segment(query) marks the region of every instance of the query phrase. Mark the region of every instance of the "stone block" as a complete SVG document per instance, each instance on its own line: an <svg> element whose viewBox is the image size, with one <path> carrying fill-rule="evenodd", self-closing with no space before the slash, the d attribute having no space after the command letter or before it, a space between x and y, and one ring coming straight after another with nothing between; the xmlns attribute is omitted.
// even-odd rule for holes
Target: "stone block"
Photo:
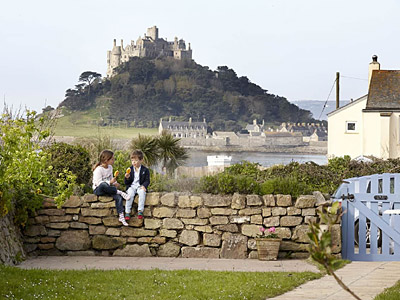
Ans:
<svg viewBox="0 0 400 300"><path fill-rule="evenodd" d="M309 231L309 226L307 225L298 225L293 229L292 236L292 240L298 242L303 243L307 243L309 242L309 238L307 234Z"/></svg>
<svg viewBox="0 0 400 300"><path fill-rule="evenodd" d="M106 235L111 236L120 236L120 229L118 228L108 228L105 233Z"/></svg>
<svg viewBox="0 0 400 300"><path fill-rule="evenodd" d="M146 195L146 199L145 204L149 206L156 206L160 204L160 193L154 192L150 193L147 193Z"/></svg>
<svg viewBox="0 0 400 300"><path fill-rule="evenodd" d="M190 219L182 218L181 221L186 225L207 225L209 221L207 220L209 219L202 219L196 218Z"/></svg>
<svg viewBox="0 0 400 300"><path fill-rule="evenodd" d="M229 232L234 233L239 232L239 230L237 224L227 224L225 225L219 225L213 226L213 228L219 231L225 232Z"/></svg>
<svg viewBox="0 0 400 300"><path fill-rule="evenodd" d="M304 218L304 222L305 224L309 224L317 222L317 217L315 216L305 216Z"/></svg>
<svg viewBox="0 0 400 300"><path fill-rule="evenodd" d="M276 204L277 206L286 207L292 206L292 199L291 195L285 195L279 194L277 195L276 196Z"/></svg>
<svg viewBox="0 0 400 300"><path fill-rule="evenodd" d="M80 207L83 202L83 200L78 196L69 196L71 197L67 199L62 206L64 208L75 208Z"/></svg>
<svg viewBox="0 0 400 300"><path fill-rule="evenodd" d="M209 218L210 224L213 225L228 224L229 222L228 217L224 216L214 216Z"/></svg>
<svg viewBox="0 0 400 300"><path fill-rule="evenodd" d="M201 206L202 206L203 202L202 198L198 196L180 195L182 196L178 196L178 206L181 208L195 208Z"/></svg>
<svg viewBox="0 0 400 300"><path fill-rule="evenodd" d="M332 227L331 231L332 243L332 253L340 253L341 251L341 228L339 224L334 224Z"/></svg>
<svg viewBox="0 0 400 300"><path fill-rule="evenodd" d="M157 229L161 227L161 220L159 219L146 219L148 218L144 219L144 225L145 229Z"/></svg>
<svg viewBox="0 0 400 300"><path fill-rule="evenodd" d="M254 215L260 215L261 213L261 208L244 208L246 209L239 210L239 214L240 216L247 215L245 216Z"/></svg>
<svg viewBox="0 0 400 300"><path fill-rule="evenodd" d="M241 232L244 236L255 237L261 234L260 229L261 226L255 225L244 224L243 226L242 224Z"/></svg>
<svg viewBox="0 0 400 300"><path fill-rule="evenodd" d="M115 249L125 244L125 239L118 237L112 237L101 235L95 235L92 241L92 247L97 250L108 250Z"/></svg>
<svg viewBox="0 0 400 300"><path fill-rule="evenodd" d="M53 243L49 243L47 244L38 244L38 248L42 250L47 250L52 249L54 248L54 244Z"/></svg>
<svg viewBox="0 0 400 300"><path fill-rule="evenodd" d="M221 245L221 236L217 234L213 234L205 233L203 235L203 243L205 246L218 247Z"/></svg>
<svg viewBox="0 0 400 300"><path fill-rule="evenodd" d="M224 239L222 243L222 247L220 252L220 256L221 258L230 259L243 259L247 258L247 244L248 238L245 236L238 234L234 234L226 233L224 237Z"/></svg>
<svg viewBox="0 0 400 300"><path fill-rule="evenodd" d="M63 231L60 236L61 237L57 238L56 245L57 249L62 250L88 250L90 247L91 243L88 232L84 230L76 230L72 231Z"/></svg>
<svg viewBox="0 0 400 300"><path fill-rule="evenodd" d="M45 224L50 222L49 216L36 216L34 219L37 225L38 224Z"/></svg>
<svg viewBox="0 0 400 300"><path fill-rule="evenodd" d="M176 210L175 208L163 207L155 207L153 211L153 216L157 218L170 218L174 217Z"/></svg>
<svg viewBox="0 0 400 300"><path fill-rule="evenodd" d="M65 212L67 213L65 214L79 214L80 212L80 208L66 208Z"/></svg>
<svg viewBox="0 0 400 300"><path fill-rule="evenodd" d="M57 240L56 239L55 237L42 237L41 239L40 237L40 242L43 243L53 243Z"/></svg>
<svg viewBox="0 0 400 300"><path fill-rule="evenodd" d="M315 207L316 202L316 198L314 196L310 195L302 195L297 198L295 205L295 207L300 208L311 208Z"/></svg>
<svg viewBox="0 0 400 300"><path fill-rule="evenodd" d="M68 222L72 220L72 216L70 215L66 215L62 216L51 216L49 217L49 221L53 223L62 222Z"/></svg>
<svg viewBox="0 0 400 300"><path fill-rule="evenodd" d="M189 230L183 230L179 238L179 243L181 243L190 246L198 245L200 241L199 231Z"/></svg>
<svg viewBox="0 0 400 300"><path fill-rule="evenodd" d="M297 208L293 206L289 207L287 207L287 214L288 216L301 215L301 211L302 213L301 209Z"/></svg>
<svg viewBox="0 0 400 300"><path fill-rule="evenodd" d="M276 231L275 231L278 236L279 237L283 239L290 239L292 234L290 228L284 227L280 227L276 228Z"/></svg>
<svg viewBox="0 0 400 300"><path fill-rule="evenodd" d="M88 225L84 223L78 222L71 222L70 224L70 228L79 229L88 229Z"/></svg>
<svg viewBox="0 0 400 300"><path fill-rule="evenodd" d="M113 202L105 202L107 203L99 202L95 202L90 204L90 208L94 209L98 209L113 208L115 207L115 203Z"/></svg>
<svg viewBox="0 0 400 300"><path fill-rule="evenodd" d="M86 208L82 208L81 211L82 216L86 217L90 216L97 217L103 217L110 216L111 214L111 210L109 209L96 209Z"/></svg>
<svg viewBox="0 0 400 300"><path fill-rule="evenodd" d="M194 226L194 228L193 229L200 232L212 233L213 231L211 226L207 225L205 226Z"/></svg>
<svg viewBox="0 0 400 300"><path fill-rule="evenodd" d="M211 210L211 214L214 215L233 215L238 211L234 210L233 210L229 208L212 208Z"/></svg>
<svg viewBox="0 0 400 300"><path fill-rule="evenodd" d="M205 194L203 195L204 199L204 206L209 207L231 207L232 201L231 197L230 196L214 195L209 194Z"/></svg>
<svg viewBox="0 0 400 300"><path fill-rule="evenodd" d="M85 194L83 197L83 201L87 203L96 202L98 201L97 196L93 194Z"/></svg>
<svg viewBox="0 0 400 300"><path fill-rule="evenodd" d="M279 216L276 216L272 217L264 218L264 222L263 223L265 227L273 227L273 226L275 227L280 225L280 221L279 223L280 218Z"/></svg>
<svg viewBox="0 0 400 300"><path fill-rule="evenodd" d="M258 252L254 250L255 251L251 251L249 254L248 258L251 259L258 259Z"/></svg>
<svg viewBox="0 0 400 300"><path fill-rule="evenodd" d="M299 216L282 216L280 220L280 225L286 227L291 227L296 226L301 224L303 220L303 218Z"/></svg>
<svg viewBox="0 0 400 300"><path fill-rule="evenodd" d="M316 205L319 205L326 202L327 198L326 200L324 196L320 191L315 191L314 190L313 195L316 199Z"/></svg>
<svg viewBox="0 0 400 300"><path fill-rule="evenodd" d="M232 197L232 201L231 208L234 209L242 209L246 207L246 197L247 196L236 193L233 193L235 194Z"/></svg>
<svg viewBox="0 0 400 300"><path fill-rule="evenodd" d="M286 208L282 207L273 207L272 210L272 216L283 216L287 214L287 212Z"/></svg>
<svg viewBox="0 0 400 300"><path fill-rule="evenodd" d="M258 195L247 195L246 198L248 207L249 206L260 206L264 203L263 202L260 196Z"/></svg>
<svg viewBox="0 0 400 300"><path fill-rule="evenodd" d="M45 225L47 228L58 229L68 229L69 227L69 223L49 223Z"/></svg>
<svg viewBox="0 0 400 300"><path fill-rule="evenodd" d="M231 216L229 219L231 224L232 223L236 223L238 224L249 223L251 219L251 216Z"/></svg>
<svg viewBox="0 0 400 300"><path fill-rule="evenodd" d="M297 243L290 241L281 241L280 248L280 250L284 251L303 252L307 251L308 247L308 244Z"/></svg>
<svg viewBox="0 0 400 300"><path fill-rule="evenodd" d="M175 193L168 193L164 195L162 195L160 200L162 205L171 207L175 207L177 204L177 199Z"/></svg>
<svg viewBox="0 0 400 300"><path fill-rule="evenodd" d="M179 218L194 218L196 215L196 210L192 209L178 209L176 213L176 217Z"/></svg>
<svg viewBox="0 0 400 300"><path fill-rule="evenodd" d="M272 208L270 207L266 207L268 208L262 208L262 216L264 217L268 217L272 215Z"/></svg>
<svg viewBox="0 0 400 300"><path fill-rule="evenodd" d="M257 239L248 239L248 241L247 245L248 249L252 250L256 250L257 249L256 240Z"/></svg>
<svg viewBox="0 0 400 300"><path fill-rule="evenodd" d="M106 227L104 226L96 226L90 225L89 228L89 234L92 235L103 235L106 231Z"/></svg>
<svg viewBox="0 0 400 300"><path fill-rule="evenodd" d="M101 218L93 217L86 217L80 216L79 218L79 222L85 223L93 225L100 224L102 223L102 219Z"/></svg>
<svg viewBox="0 0 400 300"><path fill-rule="evenodd" d="M169 242L165 244L160 246L157 252L157 256L160 257L178 257L181 249L179 245L173 242Z"/></svg>
<svg viewBox="0 0 400 300"><path fill-rule="evenodd" d="M302 216L316 216L316 209L314 208L304 208L306 209L302 209Z"/></svg>
<svg viewBox="0 0 400 300"><path fill-rule="evenodd" d="M63 209L55 209L49 208L51 209L42 209L38 210L38 215L58 216L62 216L65 215L65 210Z"/></svg>
<svg viewBox="0 0 400 300"><path fill-rule="evenodd" d="M118 217L106 217L102 219L102 223L106 226L109 227L119 227L121 226L121 222L118 221Z"/></svg>
<svg viewBox="0 0 400 300"><path fill-rule="evenodd" d="M177 231L173 230L161 229L160 232L160 236L165 237L171 238L175 238L177 235Z"/></svg>
<svg viewBox="0 0 400 300"><path fill-rule="evenodd" d="M123 227L121 230L121 236L139 237L148 236L155 236L157 235L157 231L155 230L148 230L140 228Z"/></svg>
<svg viewBox="0 0 400 300"><path fill-rule="evenodd" d="M178 219L174 218L165 218L162 223L162 227L166 229L183 229L184 227L184 225L182 221Z"/></svg>
<svg viewBox="0 0 400 300"><path fill-rule="evenodd" d="M99 196L98 199L98 201L105 203L108 202L114 202L114 201L113 197L107 196Z"/></svg>
<svg viewBox="0 0 400 300"><path fill-rule="evenodd" d="M59 230L48 229L47 232L47 236L54 237L59 237L61 235L61 231Z"/></svg>
<svg viewBox="0 0 400 300"><path fill-rule="evenodd" d="M197 216L200 218L208 218L212 215L211 214L210 208L202 207L197 209Z"/></svg>
<svg viewBox="0 0 400 300"><path fill-rule="evenodd" d="M220 251L218 248L200 247L182 247L181 252L182 250L182 257L185 258L208 258L213 259L219 258L219 255Z"/></svg>
<svg viewBox="0 0 400 300"><path fill-rule="evenodd" d="M276 206L275 198L274 195L270 194L268 195L264 195L263 197L264 205L268 207L272 207Z"/></svg>
<svg viewBox="0 0 400 300"><path fill-rule="evenodd" d="M50 198L45 198L43 201L43 207L46 208L56 208L57 206L54 199Z"/></svg>
<svg viewBox="0 0 400 300"><path fill-rule="evenodd" d="M137 217L133 217L128 221L127 221L130 227L142 227L144 223L145 222L143 221L147 219L138 219ZM121 226L121 223L119 223L119 226Z"/></svg>
<svg viewBox="0 0 400 300"><path fill-rule="evenodd" d="M253 215L252 214L250 223L253 224L257 224L261 225L263 222L263 217L260 215Z"/></svg>

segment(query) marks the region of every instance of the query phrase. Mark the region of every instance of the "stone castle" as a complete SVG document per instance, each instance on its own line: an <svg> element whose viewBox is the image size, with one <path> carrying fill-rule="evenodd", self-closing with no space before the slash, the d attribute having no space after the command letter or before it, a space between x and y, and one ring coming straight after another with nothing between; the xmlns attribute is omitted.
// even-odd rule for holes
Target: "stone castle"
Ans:
<svg viewBox="0 0 400 300"><path fill-rule="evenodd" d="M159 37L157 26L152 27L147 29L147 34L137 39L136 45L132 39L131 43L124 48L123 44L123 40L121 40L121 46L116 46L116 41L114 38L114 44L112 50L107 52L107 76L109 77L114 75L114 69L121 64L128 61L130 57L148 57L155 58L165 56L172 57L176 59L192 59L192 51L189 43L187 48L184 40L176 37L173 42Z"/></svg>

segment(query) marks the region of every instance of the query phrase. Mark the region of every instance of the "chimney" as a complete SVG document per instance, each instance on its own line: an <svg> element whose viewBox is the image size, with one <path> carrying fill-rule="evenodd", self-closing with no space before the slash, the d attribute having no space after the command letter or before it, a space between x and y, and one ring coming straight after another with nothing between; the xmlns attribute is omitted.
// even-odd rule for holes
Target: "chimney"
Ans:
<svg viewBox="0 0 400 300"><path fill-rule="evenodd" d="M369 80L368 78L369 82L368 85L370 84L371 79L373 70L380 70L380 63L376 60L378 59L377 55L373 55L372 57L372 61L369 65Z"/></svg>
<svg viewBox="0 0 400 300"><path fill-rule="evenodd" d="M190 116L189 120L189 123L192 123L192 118Z"/></svg>

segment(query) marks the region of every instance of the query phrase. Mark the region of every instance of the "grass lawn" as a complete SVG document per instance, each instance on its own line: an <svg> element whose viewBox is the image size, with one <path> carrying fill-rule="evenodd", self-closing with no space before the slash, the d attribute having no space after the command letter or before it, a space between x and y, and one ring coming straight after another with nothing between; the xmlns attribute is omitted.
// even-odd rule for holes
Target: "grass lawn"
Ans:
<svg viewBox="0 0 400 300"><path fill-rule="evenodd" d="M374 298L374 300L396 300L400 299L400 281L399 281L392 287L387 289L383 292Z"/></svg>
<svg viewBox="0 0 400 300"><path fill-rule="evenodd" d="M143 135L154 135L158 134L158 128L139 128L127 127L123 125L105 126L98 126L92 122L101 117L97 115L97 112L91 111L84 111L82 112L75 112L71 114L68 114L58 119L55 129L55 136L62 136L85 137L94 137L107 135L113 138L120 139L131 139L138 136L139 133Z"/></svg>
<svg viewBox="0 0 400 300"><path fill-rule="evenodd" d="M294 273L284 272L233 272L199 271L182 270L176 271L146 270L116 270L112 271L92 270L73 271L69 270L62 271L48 270L25 270L14 267L0 266L0 298L5 299L147 299L173 300L180 299L202 299L206 300L219 299L247 299L252 300L263 299L284 293L309 280L320 278L322 274L309 272Z"/></svg>

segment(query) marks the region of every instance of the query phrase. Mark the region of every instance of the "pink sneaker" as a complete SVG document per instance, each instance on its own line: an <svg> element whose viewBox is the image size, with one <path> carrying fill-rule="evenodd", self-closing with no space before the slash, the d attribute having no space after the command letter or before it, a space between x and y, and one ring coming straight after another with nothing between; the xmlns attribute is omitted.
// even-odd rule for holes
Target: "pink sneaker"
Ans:
<svg viewBox="0 0 400 300"><path fill-rule="evenodd" d="M122 212L119 216L119 222L121 222L123 226L129 226L129 225L126 221L123 213Z"/></svg>

